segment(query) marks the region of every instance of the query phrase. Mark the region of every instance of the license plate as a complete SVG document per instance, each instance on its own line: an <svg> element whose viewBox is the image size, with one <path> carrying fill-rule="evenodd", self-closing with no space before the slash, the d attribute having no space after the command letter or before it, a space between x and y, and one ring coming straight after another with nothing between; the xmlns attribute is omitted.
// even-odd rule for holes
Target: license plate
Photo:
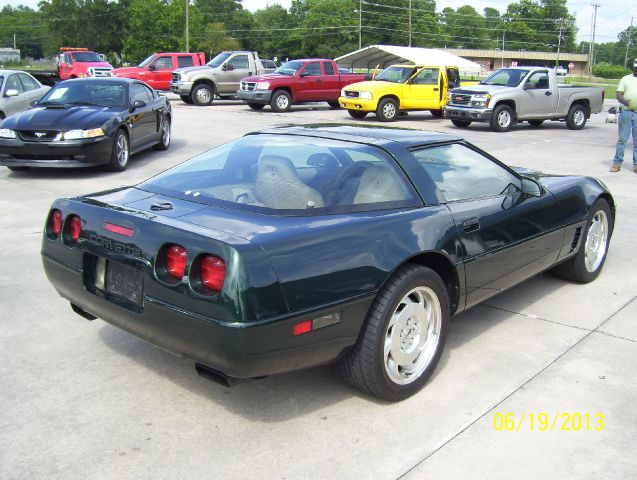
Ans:
<svg viewBox="0 0 637 480"><path fill-rule="evenodd" d="M124 298L139 306L142 306L143 294L143 281L141 273L138 269L116 262L99 259L104 262L103 281L103 290L107 292ZM98 261L98 278L100 267Z"/></svg>

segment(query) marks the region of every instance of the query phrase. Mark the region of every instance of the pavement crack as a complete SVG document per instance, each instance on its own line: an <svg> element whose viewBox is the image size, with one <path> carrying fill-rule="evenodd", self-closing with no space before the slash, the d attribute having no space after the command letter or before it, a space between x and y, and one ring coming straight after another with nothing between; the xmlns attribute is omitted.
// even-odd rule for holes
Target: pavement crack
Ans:
<svg viewBox="0 0 637 480"><path fill-rule="evenodd" d="M568 327L581 330L584 330L588 332L592 332L593 330L587 328L569 324L553 320L546 319L542 317L534 315L526 314L521 312L517 312L507 309L487 304L481 304L481 306L486 307L505 312L523 316L531 319L544 321L550 323Z"/></svg>

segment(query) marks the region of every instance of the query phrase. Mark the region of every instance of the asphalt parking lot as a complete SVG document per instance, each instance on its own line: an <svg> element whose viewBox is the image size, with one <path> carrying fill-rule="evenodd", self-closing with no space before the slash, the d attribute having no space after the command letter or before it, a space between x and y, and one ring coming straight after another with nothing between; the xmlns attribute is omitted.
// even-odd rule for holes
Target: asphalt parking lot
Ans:
<svg viewBox="0 0 637 480"><path fill-rule="evenodd" d="M482 124L462 130L427 113L411 113L392 125L460 134L507 163L559 174L585 174L602 178L616 198L618 215L606 265L598 280L588 285L574 285L544 273L454 318L442 360L427 387L406 401L392 405L363 396L340 381L327 366L248 382L227 389L198 376L191 362L168 354L100 320L89 322L74 314L45 279L39 256L42 226L53 199L136 183L200 152L254 130L289 123L352 122L347 113L323 105L296 107L289 113L254 112L239 102L218 101L209 107L187 106L173 96L173 144L167 152L149 151L133 157L127 171L115 174L101 170L40 170L14 173L0 166L1 209L0 300L0 479L54 478L383 479L637 478L637 457L634 453L637 434L637 256L633 250L637 237L637 175L631 171L629 148L622 172L608 173L616 139L616 125L604 123L605 113L594 115L583 131L570 131L561 123L547 123L538 129L525 124L508 133L494 133ZM513 425L498 424L508 412ZM373 116L357 123L378 125Z"/></svg>

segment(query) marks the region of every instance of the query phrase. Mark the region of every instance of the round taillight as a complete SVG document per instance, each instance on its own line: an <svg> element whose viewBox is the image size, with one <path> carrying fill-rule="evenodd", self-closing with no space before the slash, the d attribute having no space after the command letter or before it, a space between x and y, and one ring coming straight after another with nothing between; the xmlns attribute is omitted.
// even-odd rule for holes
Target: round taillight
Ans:
<svg viewBox="0 0 637 480"><path fill-rule="evenodd" d="M210 255L206 255L201 259L200 268L200 280L202 285L216 293L221 290L225 279L226 267L224 260L218 257Z"/></svg>
<svg viewBox="0 0 637 480"><path fill-rule="evenodd" d="M81 230L81 218L76 215L71 215L67 220L69 226L68 229L69 234L69 238L72 243L77 243L79 239Z"/></svg>
<svg viewBox="0 0 637 480"><path fill-rule="evenodd" d="M49 236L54 239L60 236L62 225L62 212L57 209L53 209L50 214L49 219L48 226L48 230Z"/></svg>
<svg viewBox="0 0 637 480"><path fill-rule="evenodd" d="M181 280L184 276L187 263L187 253L185 248L178 245L171 245L166 248L166 257L165 261L166 265L166 271L172 278Z"/></svg>

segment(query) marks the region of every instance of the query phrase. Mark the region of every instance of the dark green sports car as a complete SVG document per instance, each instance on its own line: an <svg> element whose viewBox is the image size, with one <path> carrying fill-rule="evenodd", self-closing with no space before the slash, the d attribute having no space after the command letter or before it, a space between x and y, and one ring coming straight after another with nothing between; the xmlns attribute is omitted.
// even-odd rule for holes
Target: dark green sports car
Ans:
<svg viewBox="0 0 637 480"><path fill-rule="evenodd" d="M449 317L549 268L575 283L593 281L602 269L613 229L616 203L601 181L581 176L553 176L511 169L459 137L415 130L337 125L312 125L278 128L251 134L198 156L136 186L56 201L48 214L42 246L43 265L50 281L77 313L88 319L100 318L176 354L195 360L199 372L224 383L335 362L337 372L359 390L389 400L401 400L421 388L436 366L444 347Z"/></svg>

